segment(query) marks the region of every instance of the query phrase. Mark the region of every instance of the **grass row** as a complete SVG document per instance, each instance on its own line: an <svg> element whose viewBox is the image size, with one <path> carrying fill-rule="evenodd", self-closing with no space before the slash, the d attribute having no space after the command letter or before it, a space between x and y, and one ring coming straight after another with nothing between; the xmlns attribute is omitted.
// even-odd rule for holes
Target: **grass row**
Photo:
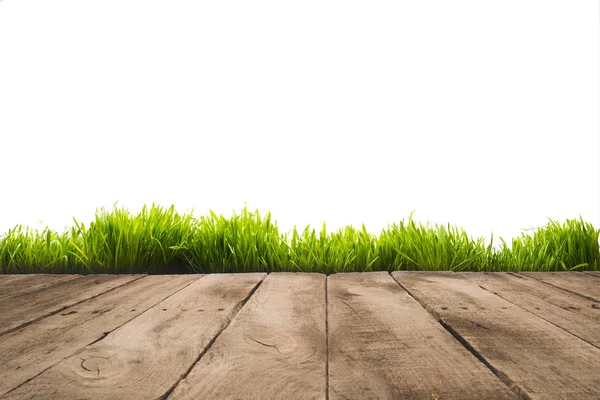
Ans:
<svg viewBox="0 0 600 400"><path fill-rule="evenodd" d="M327 235L325 222L319 235L308 225L301 234L294 228L289 239L287 233L281 236L269 212L265 218L244 208L242 213L227 219L210 211L210 216L197 219L190 214L177 214L173 206L167 209L153 204L150 208L144 207L139 215L132 215L124 209L115 208L110 213L102 209L88 227L74 219L75 225L62 234L46 229L40 233L18 225L0 238L0 273L174 273L271 272L280 271L325 273L409 270L498 271L537 271L598 270L600 265L599 230L581 220L568 220L562 224L551 220L547 226L538 229L531 235L525 234L513 239L510 247L502 238L500 249L494 249L491 242L485 247L483 238L472 239L463 229L451 226L423 225L412 220L412 212L408 220L389 226L378 237L368 233L363 223L361 231L349 226Z"/></svg>

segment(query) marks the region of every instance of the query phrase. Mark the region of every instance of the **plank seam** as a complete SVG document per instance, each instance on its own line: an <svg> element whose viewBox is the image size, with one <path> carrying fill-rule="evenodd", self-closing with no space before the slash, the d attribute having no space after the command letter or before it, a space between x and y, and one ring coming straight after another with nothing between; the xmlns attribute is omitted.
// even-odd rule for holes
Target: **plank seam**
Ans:
<svg viewBox="0 0 600 400"><path fill-rule="evenodd" d="M115 331L145 313L152 308L171 297L183 290L203 277L205 276L203 275L197 279L184 286L180 289L174 292L168 296L162 299L139 314L115 328L107 332L103 332L101 337L81 347L69 355L65 356L65 357L54 364L48 367L34 376L24 381L17 386L11 389L3 394L8 394L18 389L44 373L48 370L54 367L66 359L74 356L81 353L88 347L104 339L111 333ZM131 282L139 281L141 278Z"/></svg>
<svg viewBox="0 0 600 400"><path fill-rule="evenodd" d="M488 289L480 285L478 285L481 289L485 290L510 303L524 311L525 311L551 324L565 332L566 332L574 336L588 344L600 349L600 347L592 343L572 332L558 325L551 321L546 319L543 317L534 313L503 297L499 294Z"/></svg>
<svg viewBox="0 0 600 400"><path fill-rule="evenodd" d="M438 320L441 325L462 345L470 352L504 383L508 386L509 389L519 396L520 399L527 400L532 400L530 396L523 390L505 374L491 365L484 356L480 353L463 337L448 324L440 318Z"/></svg>
<svg viewBox="0 0 600 400"><path fill-rule="evenodd" d="M103 333L102 337L94 341L83 347L71 355L78 354L87 347L92 345L104 339L111 333L122 327L128 323L141 316L164 301L177 294L191 285L197 282L206 275L201 275L201 276L187 284L182 287L166 297L149 307L141 313L128 320L122 324L111 330Z"/></svg>
<svg viewBox="0 0 600 400"><path fill-rule="evenodd" d="M96 295L89 297L75 303L64 306L59 309L55 310L24 323L15 327L9 329L0 333L0 337L25 327L40 321L41 320L56 314L63 311L67 309L78 305L84 302L94 299L98 297L114 290L120 287L130 284L146 277L147 275L143 276L114 287Z"/></svg>
<svg viewBox="0 0 600 400"><path fill-rule="evenodd" d="M597 275L590 272L599 272L597 271L582 271L580 272L586 274L586 276L592 276L598 279L600 279L600 275Z"/></svg>
<svg viewBox="0 0 600 400"><path fill-rule="evenodd" d="M329 348L328 343L329 339L328 322L328 310L329 306L328 295L328 281L329 277L326 275L325 284L325 313L326 321L325 319L326 337L325 349L326 351L326 372L325 370L326 385L325 400L329 400Z"/></svg>
<svg viewBox="0 0 600 400"><path fill-rule="evenodd" d="M426 303L412 293L405 287L390 273L390 275L397 283L401 287L431 315L438 321L447 332L481 362L513 392L518 395L520 400L532 400L532 398L522 389L505 374L491 365L483 355L479 352L464 338L440 317L435 310Z"/></svg>
<svg viewBox="0 0 600 400"><path fill-rule="evenodd" d="M594 298L574 291L564 288L534 277L528 275L524 277L522 276L518 276L514 273L510 272L507 273L518 277L521 279L525 279L530 278L535 280L562 290L566 291L570 293L595 302L600 303L600 300ZM589 275L585 274L587 275L585 276L591 276Z"/></svg>
<svg viewBox="0 0 600 400"><path fill-rule="evenodd" d="M170 388L163 395L158 398L158 400L166 400L174 391L177 387L190 373L206 353L207 353L223 331L229 326L235 317L251 297L262 284L265 278L261 278L250 291L246 297L237 304L227 318L227 322L224 327L217 332L217 333L200 353L191 365Z"/></svg>
<svg viewBox="0 0 600 400"><path fill-rule="evenodd" d="M32 291L19 294L12 296L8 295L8 296L5 300L13 299L18 298L22 296L35 294L43 290L45 290L53 287L59 284L64 284L62 283L68 282L79 279L80 278L85 277L85 275L76 275L72 276L66 276L62 279L50 284L50 285L36 289L32 290Z"/></svg>

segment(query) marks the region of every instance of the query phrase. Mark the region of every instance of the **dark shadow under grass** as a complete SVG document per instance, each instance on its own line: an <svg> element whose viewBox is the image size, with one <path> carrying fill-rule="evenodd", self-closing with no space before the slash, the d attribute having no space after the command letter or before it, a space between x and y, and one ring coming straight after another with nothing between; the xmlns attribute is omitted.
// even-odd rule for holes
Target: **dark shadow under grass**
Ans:
<svg viewBox="0 0 600 400"><path fill-rule="evenodd" d="M151 208L144 207L138 215L132 215L124 209L115 208L110 214L103 209L87 227L73 219L76 225L62 234L46 229L40 233L19 225L0 238L0 273L46 273L97 274L143 273L156 274L266 272L284 271L324 273L411 270L434 271L597 271L600 265L599 230L582 220L568 220L563 224L550 220L549 224L530 235L525 233L510 242L510 247L502 238L500 250L494 249L491 243L485 247L483 238L473 239L460 227L418 224L411 218L383 229L378 237L367 232L365 226L358 230L349 226L327 235L325 223L318 234L308 226L300 233L294 228L290 235L280 235L276 223L272 222L270 212L262 219L258 211L253 213L244 208L241 214L228 219L211 211L209 216L196 219L190 214L179 215L172 206L167 209L152 204Z"/></svg>

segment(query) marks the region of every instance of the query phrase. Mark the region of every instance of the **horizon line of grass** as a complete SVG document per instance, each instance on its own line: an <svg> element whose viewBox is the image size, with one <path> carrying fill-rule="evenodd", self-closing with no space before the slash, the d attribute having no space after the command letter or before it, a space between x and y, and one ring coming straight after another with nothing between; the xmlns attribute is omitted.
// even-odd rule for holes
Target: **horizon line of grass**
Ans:
<svg viewBox="0 0 600 400"><path fill-rule="evenodd" d="M227 219L210 211L210 215L199 220L188 214L179 215L172 206L166 209L153 203L149 210L145 205L140 213L132 216L126 209L116 209L116 202L110 214L104 208L87 227L73 218L75 225L61 234L46 228L42 232L18 225L0 238L0 273L112 273L174 273L271 272L280 271L325 273L410 270L435 271L495 271L500 272L598 270L600 266L599 231L581 218L560 223L549 219L549 224L536 230L532 235L524 234L512 239L510 247L501 237L501 249L493 249L493 234L490 244L485 246L483 237L472 239L464 229L449 225L416 224L410 213L407 223L403 220L384 228L378 237L368 233L363 223L360 230L347 226L329 234L324 223L319 235L308 225L300 234L294 225L290 241L287 233L280 235L276 223L271 221L270 211L262 220L259 211L249 213L245 205L241 214Z"/></svg>

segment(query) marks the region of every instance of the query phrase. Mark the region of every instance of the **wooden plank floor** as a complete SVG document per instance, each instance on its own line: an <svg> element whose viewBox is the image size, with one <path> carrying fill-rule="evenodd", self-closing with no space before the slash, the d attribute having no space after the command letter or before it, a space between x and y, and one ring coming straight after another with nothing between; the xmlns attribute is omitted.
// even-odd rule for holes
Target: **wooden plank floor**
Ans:
<svg viewBox="0 0 600 400"><path fill-rule="evenodd" d="M489 273L417 272L399 271L333 274L302 273L178 275L0 275L0 399L421 399L425 400L482 399L600 399L600 274L587 272Z"/></svg>

